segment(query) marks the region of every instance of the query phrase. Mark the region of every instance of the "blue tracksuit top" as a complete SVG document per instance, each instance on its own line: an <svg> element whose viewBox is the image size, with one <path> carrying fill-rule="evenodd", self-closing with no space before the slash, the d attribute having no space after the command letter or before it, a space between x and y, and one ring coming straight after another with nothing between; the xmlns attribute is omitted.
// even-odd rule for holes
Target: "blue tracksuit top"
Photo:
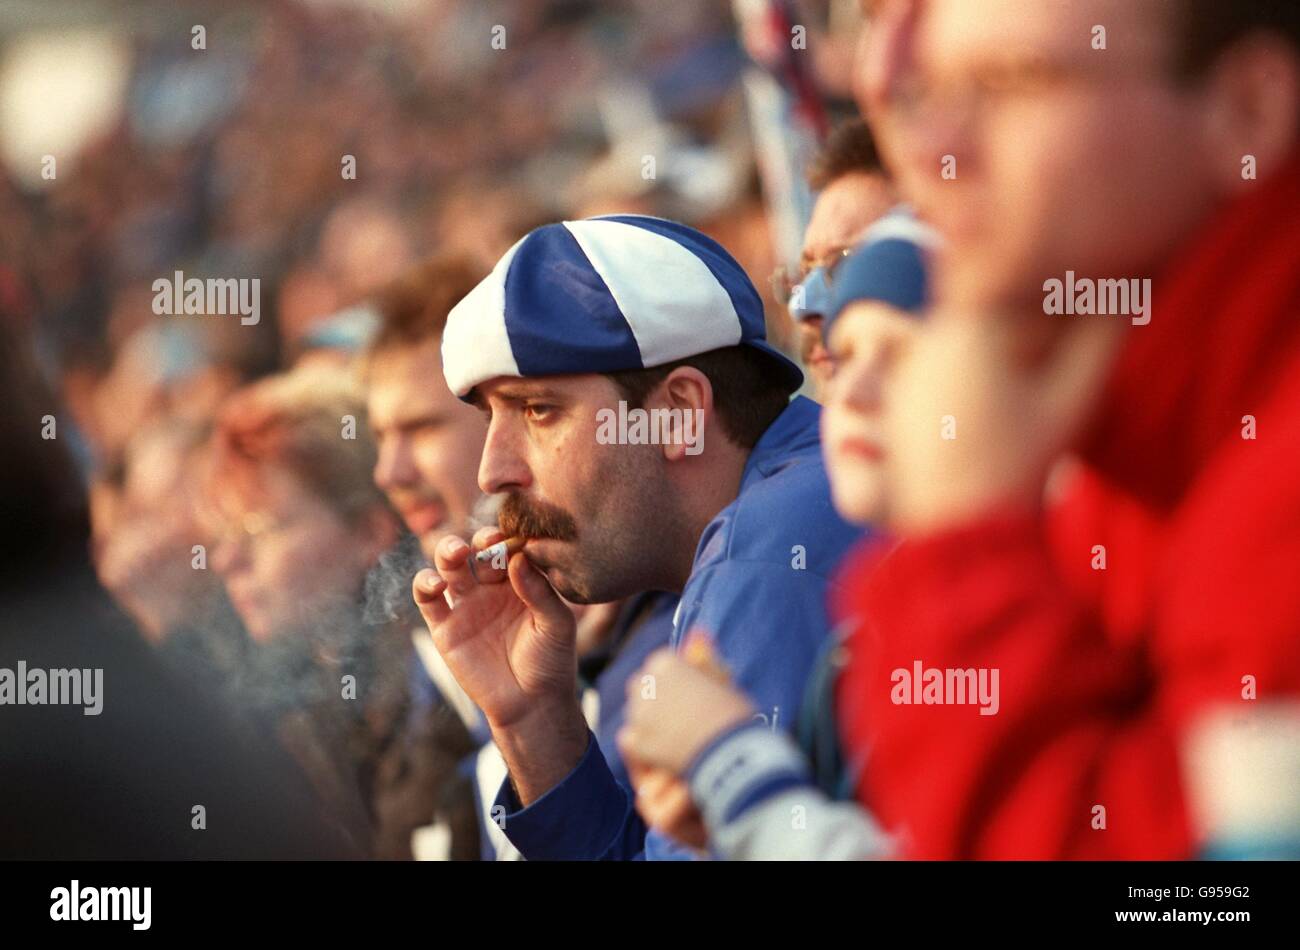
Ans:
<svg viewBox="0 0 1300 950"><path fill-rule="evenodd" d="M820 646L831 628L826 608L829 583L840 559L862 536L862 529L844 522L834 510L820 449L818 404L797 396L762 436L746 461L737 498L717 515L702 533L674 623L672 642L678 646L688 632L699 627L709 633L733 680L754 702L768 723L788 731L795 725L802 694ZM644 825L634 808L632 794L614 779L594 735L582 759L565 779L524 809L506 779L495 801L507 836L526 858L537 860L632 859L681 859L692 854Z"/></svg>

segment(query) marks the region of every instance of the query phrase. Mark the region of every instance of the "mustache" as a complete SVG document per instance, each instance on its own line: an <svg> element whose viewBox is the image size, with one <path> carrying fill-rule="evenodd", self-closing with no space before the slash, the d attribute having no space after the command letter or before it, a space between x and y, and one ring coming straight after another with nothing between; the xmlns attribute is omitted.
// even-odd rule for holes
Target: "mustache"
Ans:
<svg viewBox="0 0 1300 950"><path fill-rule="evenodd" d="M503 499L498 515L498 522L501 529L507 536L522 536L526 538L574 541L578 533L575 519L570 513L556 506L529 499L517 492L512 492Z"/></svg>

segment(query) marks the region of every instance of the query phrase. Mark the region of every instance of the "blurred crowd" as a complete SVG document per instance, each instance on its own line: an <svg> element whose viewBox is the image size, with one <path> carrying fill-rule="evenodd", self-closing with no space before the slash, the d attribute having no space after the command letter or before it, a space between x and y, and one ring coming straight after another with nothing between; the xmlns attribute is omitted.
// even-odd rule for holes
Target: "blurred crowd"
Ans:
<svg viewBox="0 0 1300 950"><path fill-rule="evenodd" d="M389 15L361 6L279 1L212 6L201 51L179 12L134 37L122 114L36 191L0 169L0 314L14 463L6 482L6 635L23 623L26 592L52 583L30 610L79 609L60 625L127 630L172 685L177 719L221 722L221 761L281 788L260 818L292 813L304 824L216 854L399 859L897 857L1158 857L1300 855L1298 590L1300 499L1294 488L1300 209L1300 31L1287 4L1081 0L1020 17L1011 1L901 0L753 4L770 24L808 23L808 73L786 84L811 82L832 120L796 185L814 196L797 260L784 261L746 81L764 55L744 3L430 0ZM539 369L506 376L609 379L636 406L701 373L721 422L704 463L642 455L633 469L562 467L576 449L505 460L509 400L466 369L495 345L464 323L496 299L506 326L523 267L539 267L538 298L648 300L662 275L619 272L645 252L639 237L584 237L608 261L598 278L578 277L543 225L611 214L668 218L690 227L657 236L724 273L748 349L797 358L802 384L735 347L703 346L642 366L567 363L536 329ZM1046 316L1044 280L1155 278L1150 327L1122 316ZM154 283L179 271L196 278L260 278L263 319L158 314ZM935 669L998 672L980 711L930 701L918 680ZM542 543L490 565L471 554L513 535ZM68 853L6 828L0 854ZM508 629L470 613L512 588ZM706 332L707 315L682 302L675 340ZM27 437L55 418L61 463ZM60 588L84 554L95 580ZM128 646L105 664L145 669ZM572 563L620 564L589 578ZM545 567L547 602L529 587Z"/></svg>
<svg viewBox="0 0 1300 950"><path fill-rule="evenodd" d="M736 85L742 62L725 4L715 2L676 16L632 3L426 4L398 20L351 8L278 2L211 8L205 50L192 49L188 20L175 12L134 42L125 109L109 131L63 159L63 173L36 195L2 179L5 310L43 316L33 329L83 431L103 456L119 456L128 435L155 412L154 402L175 395L176 412L202 417L240 380L291 364L307 349L359 333L337 316L434 248L492 261L529 226L563 215L580 216L606 208L691 209L695 219L762 221ZM224 323L193 321L181 327L151 318L152 279L179 269L192 276L259 275L274 316L255 332L232 332ZM647 100L643 120L661 123L637 133L710 146L717 204L679 199L668 180L644 181L638 168L608 169L611 148L636 145L615 119L624 85ZM490 46L492 24L505 22L508 56ZM760 256L767 242L752 237L745 243Z"/></svg>

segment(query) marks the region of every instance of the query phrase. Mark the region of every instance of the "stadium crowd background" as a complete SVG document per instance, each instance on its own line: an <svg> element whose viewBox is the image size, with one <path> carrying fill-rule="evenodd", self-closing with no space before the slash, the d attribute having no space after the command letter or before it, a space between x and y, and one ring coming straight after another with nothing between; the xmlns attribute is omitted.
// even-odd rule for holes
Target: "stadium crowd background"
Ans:
<svg viewBox="0 0 1300 950"><path fill-rule="evenodd" d="M104 31L128 66L117 108L97 116L100 127L73 153L60 155L56 180L39 179L39 157L3 174L5 312L42 316L32 329L86 436L110 457L150 411L142 380L112 374L137 352L208 394L183 401L199 414L229 382L292 363L330 319L431 251L464 251L487 264L537 222L618 210L664 213L701 227L735 252L758 281L765 281L774 264L739 87L744 58L725 2L666 6L634 3L439 3L398 5L402 15L382 14L383 5L278 2L138 7L126 37L99 23L114 5L87 5L83 29ZM261 275L266 319L256 332L232 332L220 321L155 321L148 306L152 277L179 269L198 277L236 272ZM825 62L825 89L847 98L847 49L843 60ZM19 20L7 24L11 61L32 38ZM629 101L649 106L660 127L642 125L620 110ZM508 19L508 56L491 48L491 26ZM652 152L664 169L653 181L642 177L641 156ZM191 49L191 23L207 28L207 49ZM355 181L341 174L344 155L355 156ZM47 106L31 95L18 107L41 113Z"/></svg>

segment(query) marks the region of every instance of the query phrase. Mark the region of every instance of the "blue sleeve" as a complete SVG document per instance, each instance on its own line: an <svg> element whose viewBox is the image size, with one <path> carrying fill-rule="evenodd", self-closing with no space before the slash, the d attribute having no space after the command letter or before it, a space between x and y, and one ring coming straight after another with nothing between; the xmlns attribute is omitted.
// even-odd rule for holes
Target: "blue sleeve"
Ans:
<svg viewBox="0 0 1300 950"><path fill-rule="evenodd" d="M726 560L711 567L700 576L692 578L684 592L674 640L678 641L696 627L708 632L734 683L754 701L763 720L769 727L794 730L806 685L822 644L831 629L825 606L829 580L818 573L781 563Z"/></svg>
<svg viewBox="0 0 1300 950"><path fill-rule="evenodd" d="M668 646L672 639L674 610L679 599L674 595L657 594L658 599L651 615L646 618L619 649L608 665L596 678L595 687L599 696L599 717L594 732L615 778L622 786L631 787L630 779L616 745L616 737L625 720L626 706L626 685L629 678L640 669L647 657L658 648Z"/></svg>
<svg viewBox="0 0 1300 950"><path fill-rule="evenodd" d="M589 731L587 748L581 760L564 779L527 807L521 805L508 778L504 780L491 813L502 822L501 827L511 842L529 860L634 860L643 857L647 828L634 808L632 794L614 779L595 737Z"/></svg>

